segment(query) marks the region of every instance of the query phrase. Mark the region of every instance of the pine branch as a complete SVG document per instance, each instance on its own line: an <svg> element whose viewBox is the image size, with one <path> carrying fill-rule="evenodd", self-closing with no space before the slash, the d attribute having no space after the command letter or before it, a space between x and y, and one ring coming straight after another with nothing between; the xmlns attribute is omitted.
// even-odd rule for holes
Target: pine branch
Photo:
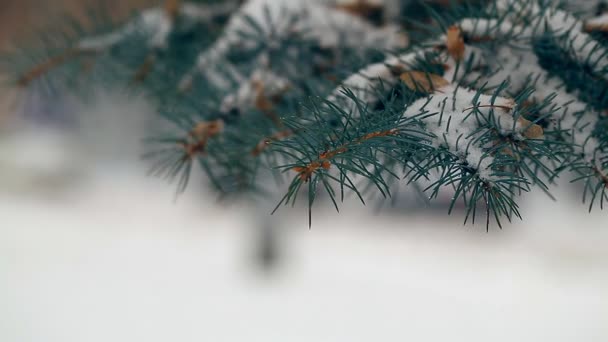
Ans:
<svg viewBox="0 0 608 342"><path fill-rule="evenodd" d="M348 193L356 195L363 203L372 191L388 199L396 182L421 188L431 201L444 191L451 192L450 212L462 200L467 222L484 212L487 224L520 218L518 198L536 186L550 195L551 184L566 171L584 185L583 198L594 204L608 199L608 117L608 44L605 38L606 15L582 20L555 1L498 0L468 3L435 3L424 7L431 19L422 24L426 34L410 47L402 29L423 16L420 12L405 13L405 18L387 14L387 3L365 0L336 3L328 0L260 0L195 3L167 0L162 6L145 10L125 25L110 25L93 33L80 32L60 46L46 46L45 57L21 70L15 82L25 88L45 79L63 82L63 76L78 77L84 70L75 66L84 59L94 57L93 73L143 89L158 103L161 116L175 125L175 131L151 139L157 149L145 156L154 160L152 173L178 181L178 193L185 191L193 165L200 164L220 193L263 191L261 184L267 176L291 180L279 205L295 204L301 191L308 194L309 217L319 193L325 191L337 210ZM11 58L6 65L15 66L19 58Z"/></svg>

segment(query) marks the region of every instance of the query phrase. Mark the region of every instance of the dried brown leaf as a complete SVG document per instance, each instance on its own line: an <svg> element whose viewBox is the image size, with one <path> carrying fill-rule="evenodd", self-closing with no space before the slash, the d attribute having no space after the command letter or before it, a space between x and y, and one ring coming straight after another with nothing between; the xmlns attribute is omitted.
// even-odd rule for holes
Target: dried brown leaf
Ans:
<svg viewBox="0 0 608 342"><path fill-rule="evenodd" d="M460 28L456 26L452 26L448 29L447 34L446 45L448 52L453 59L457 61L461 61L464 57L465 49L464 39Z"/></svg>
<svg viewBox="0 0 608 342"><path fill-rule="evenodd" d="M534 124L530 121L522 117L519 117L518 121L522 128L524 129L523 134L527 139L537 139L542 137L544 133L543 129L540 125Z"/></svg>

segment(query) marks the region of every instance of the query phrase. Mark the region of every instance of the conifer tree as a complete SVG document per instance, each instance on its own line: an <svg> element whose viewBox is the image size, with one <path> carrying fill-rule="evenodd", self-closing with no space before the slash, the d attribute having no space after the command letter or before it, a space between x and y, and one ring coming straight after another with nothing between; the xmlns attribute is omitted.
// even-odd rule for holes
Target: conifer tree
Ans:
<svg viewBox="0 0 608 342"><path fill-rule="evenodd" d="M159 119L173 124L171 131L152 134L147 142L152 173L176 181L178 194L186 190L193 167L201 167L219 194L232 196L263 195L269 191L266 180L273 179L284 193L273 201L279 205L295 204L299 194L306 197L309 214L318 194L325 193L337 210L348 194L364 202L372 196L390 197L399 184L432 200L445 191L453 193L450 209L462 201L469 221L482 214L486 226L520 217L518 200L535 187L550 194L558 177L581 183L582 195L590 209L603 206L608 196L608 12L601 2L570 3L553 0L406 1L392 0L167 0L155 7L143 10L121 24L99 10L92 11L88 25L66 18L67 27L38 34L42 44L25 44L3 54L3 69L13 72L12 83L25 91L33 86L81 94L85 99L92 86L122 87L144 93L158 107Z"/></svg>

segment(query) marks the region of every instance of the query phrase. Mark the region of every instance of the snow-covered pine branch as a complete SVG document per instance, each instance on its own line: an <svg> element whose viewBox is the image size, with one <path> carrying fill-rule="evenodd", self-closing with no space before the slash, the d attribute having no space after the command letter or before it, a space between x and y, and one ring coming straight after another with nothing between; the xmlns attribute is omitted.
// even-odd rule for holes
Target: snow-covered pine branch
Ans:
<svg viewBox="0 0 608 342"><path fill-rule="evenodd" d="M383 50L392 50L404 48L408 43L408 37L396 26L390 25L378 28L365 20L336 6L334 2L329 0L311 0L305 1L295 0L249 0L232 16L220 38L208 49L199 55L196 65L182 80L180 88L185 89L190 87L194 77L200 73L206 74L213 73L219 63L225 60L228 53L235 48L244 49L256 47L256 40L263 41L270 47L281 48L281 40L298 35L302 36L309 40L317 42L321 48L351 47L358 48L373 48ZM247 36L258 38L255 40L242 39Z"/></svg>
<svg viewBox="0 0 608 342"><path fill-rule="evenodd" d="M571 145L575 155L580 155L591 175L599 180L598 185L593 187L595 192L608 187L606 172L606 143L600 143L594 133L600 124L601 113L579 99L579 91L566 84L555 75L545 69L534 51L537 39L552 37L559 41L559 47L583 64L589 65L591 72L602 78L608 61L604 47L586 32L591 31L590 23L601 31L603 17L584 23L565 11L551 6L542 8L536 3L527 6L518 1L499 1L495 6L496 19L480 18L466 18L454 24L447 33L426 47L414 48L412 52L389 58L381 63L371 64L355 73L332 92L326 101L351 114L348 120L367 115L369 109L382 100L401 78L411 88L419 83L431 85L430 94L405 107L404 117L420 118L426 129L434 137L433 146L442 147L459 157L468 167L475 169L481 180L492 183L501 179L494 176L492 140L479 145L480 126L491 122L498 134L511 141L543 138L543 128L521 116L528 104L518 104L511 99L468 89L459 84L472 82L488 89L502 88L505 93L516 95L531 87L535 90L528 94L528 103L551 103L542 119L546 120L545 129ZM426 74L411 68L415 61L426 58L429 63L442 64L444 71L443 77ZM492 49L477 48L476 43L496 41ZM573 165L572 169L581 172L581 165L575 160L564 160ZM532 183L543 182L530 174ZM558 170L548 171L552 178ZM476 114L474 120L469 113L474 110ZM604 190L599 197L603 200L606 196ZM542 161L534 160L538 167ZM546 142L549 147L554 142ZM326 172L320 167L318 172Z"/></svg>
<svg viewBox="0 0 608 342"><path fill-rule="evenodd" d="M555 0L493 0L484 4L430 1L434 12L426 22L421 13L404 11L416 7L397 0L258 0L199 3L166 0L163 6L145 10L128 23L97 34L77 36L67 47L21 74L18 84L25 87L86 55L100 60L96 71L111 79L113 74L102 57L115 58L137 86L143 85L159 104L161 115L178 128L165 136L153 137L160 149L150 154L156 160L154 172L179 180L179 192L184 190L195 161L204 168L213 184L222 192L257 189L261 172L282 169L294 178L282 203L293 202L305 183L308 188L310 208L320 186L326 189L337 208L333 183L363 199L361 183L388 197L394 181L418 182L423 177L431 199L443 188L452 187L453 201L464 200L469 215L482 202L488 217L519 216L516 197L538 184L547 192L548 184L564 170L577 172L594 199L608 200L608 120L604 114L608 96L601 86L593 90L589 82L608 83L608 45L604 40L608 18L586 5L582 17ZM410 46L404 27L415 28L411 21L423 22L430 33ZM76 62L65 72L75 74L83 70Z"/></svg>

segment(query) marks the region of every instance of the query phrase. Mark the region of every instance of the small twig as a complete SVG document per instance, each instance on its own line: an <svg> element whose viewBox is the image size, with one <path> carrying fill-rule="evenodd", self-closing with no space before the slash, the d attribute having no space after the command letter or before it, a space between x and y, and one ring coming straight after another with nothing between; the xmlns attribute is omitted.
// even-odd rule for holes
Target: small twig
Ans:
<svg viewBox="0 0 608 342"><path fill-rule="evenodd" d="M383 137L395 135L399 132L395 128L390 130L382 131L370 133L351 142L340 146L333 150L324 152L320 154L318 159L309 163L303 167L296 167L292 169L299 174L300 179L304 182L308 182L314 173L321 168L328 170L331 168L331 160L337 156L346 152L353 146L378 137Z"/></svg>
<svg viewBox="0 0 608 342"><path fill-rule="evenodd" d="M141 66L138 69L134 75L132 81L132 83L143 83L152 71L153 71L155 62L156 61L156 57L154 53L150 53L145 59Z"/></svg>
<svg viewBox="0 0 608 342"><path fill-rule="evenodd" d="M54 56L26 71L17 81L17 85L21 87L27 87L34 81L42 77L51 71L78 57L83 55L95 53L93 50L79 49L75 48L76 49L70 49L58 55Z"/></svg>

